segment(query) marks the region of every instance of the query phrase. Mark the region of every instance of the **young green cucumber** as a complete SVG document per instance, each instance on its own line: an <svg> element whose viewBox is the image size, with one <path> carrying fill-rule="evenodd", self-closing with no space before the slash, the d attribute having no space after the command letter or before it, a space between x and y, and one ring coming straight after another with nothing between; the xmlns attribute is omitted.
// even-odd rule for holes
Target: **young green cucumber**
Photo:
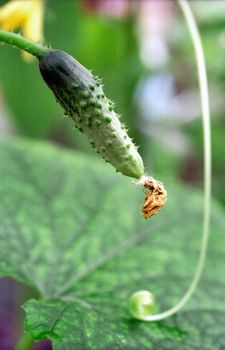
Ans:
<svg viewBox="0 0 225 350"><path fill-rule="evenodd" d="M76 127L88 137L92 146L106 161L110 163L120 172L125 175L139 179L144 174L144 168L142 159L138 152L136 147L128 135L125 128L120 122L119 118L114 111L111 103L104 94L100 80L92 75L93 74L71 56L64 52L59 50L49 50L39 61L40 71L44 80L52 91L63 108L66 114L72 118Z"/></svg>

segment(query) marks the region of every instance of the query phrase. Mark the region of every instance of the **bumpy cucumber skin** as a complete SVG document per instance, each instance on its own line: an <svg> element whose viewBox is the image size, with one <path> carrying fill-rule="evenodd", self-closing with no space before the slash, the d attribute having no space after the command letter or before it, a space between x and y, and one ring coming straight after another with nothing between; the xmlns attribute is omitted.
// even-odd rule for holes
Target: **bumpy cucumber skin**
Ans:
<svg viewBox="0 0 225 350"><path fill-rule="evenodd" d="M49 87L54 93L57 99L62 106L66 115L69 115L73 120L75 125L82 133L86 134L92 146L106 161L110 163L120 172L124 175L140 179L144 172L144 168L142 159L137 150L137 148L127 134L125 127L121 124L117 114L113 111L112 104L104 94L100 80L92 75L91 72L84 67L71 56L64 52L59 50L51 50L41 58L39 62L40 71L43 78Z"/></svg>

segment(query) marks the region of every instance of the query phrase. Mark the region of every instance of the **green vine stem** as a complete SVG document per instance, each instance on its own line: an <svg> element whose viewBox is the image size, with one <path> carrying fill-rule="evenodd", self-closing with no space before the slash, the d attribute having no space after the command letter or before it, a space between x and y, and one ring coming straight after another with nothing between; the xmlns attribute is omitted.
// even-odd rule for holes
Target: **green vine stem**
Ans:
<svg viewBox="0 0 225 350"><path fill-rule="evenodd" d="M211 137L210 116L208 88L206 68L203 49L199 32L193 15L188 0L177 0L180 6L187 23L188 28L191 36L195 52L197 67L202 109L203 134L204 142L204 209L202 235L199 258L192 282L184 295L175 306L163 312L157 314L151 313L155 302L154 297L149 291L139 291L135 293L130 297L129 304L130 311L135 318L145 321L157 321L165 319L177 313L188 301L196 289L198 284L204 267L208 243L209 234L210 218L211 186Z"/></svg>
<svg viewBox="0 0 225 350"><path fill-rule="evenodd" d="M0 42L3 42L11 45L29 53L39 59L50 50L49 48L45 47L42 45L34 42L24 37L19 34L12 32L1 30L0 31Z"/></svg>
<svg viewBox="0 0 225 350"><path fill-rule="evenodd" d="M21 337L17 345L15 350L30 350L32 349L33 341L33 340L30 334L26 332L24 332Z"/></svg>

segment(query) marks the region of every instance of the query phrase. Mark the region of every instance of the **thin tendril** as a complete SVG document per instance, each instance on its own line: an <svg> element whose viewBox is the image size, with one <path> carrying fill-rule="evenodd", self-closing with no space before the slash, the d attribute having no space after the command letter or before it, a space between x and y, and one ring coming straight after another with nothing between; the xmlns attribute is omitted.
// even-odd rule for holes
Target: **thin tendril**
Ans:
<svg viewBox="0 0 225 350"><path fill-rule="evenodd" d="M194 292L200 279L203 269L205 261L208 243L209 234L210 216L211 186L211 143L210 120L210 115L207 78L206 68L203 49L199 32L192 12L187 0L177 0L183 12L193 42L195 53L198 72L198 76L201 100L202 110L203 135L204 139L204 209L203 224L201 245L199 257L195 273L192 281L188 290L176 305L166 311L156 314L141 315L141 311L137 318L146 321L156 321L165 319L178 312L188 301Z"/></svg>

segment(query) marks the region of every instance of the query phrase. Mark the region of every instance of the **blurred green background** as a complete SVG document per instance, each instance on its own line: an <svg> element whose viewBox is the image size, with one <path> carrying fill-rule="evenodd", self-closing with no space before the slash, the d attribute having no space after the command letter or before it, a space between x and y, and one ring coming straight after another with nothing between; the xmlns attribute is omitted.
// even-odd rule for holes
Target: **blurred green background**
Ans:
<svg viewBox="0 0 225 350"><path fill-rule="evenodd" d="M203 144L201 114L196 65L194 57L193 46L182 15L175 1L148 0L144 1L116 0L50 0L45 2L44 36L47 45L67 51L96 75L103 79L106 95L116 103L116 110L128 126L130 134L140 146L140 152L143 157L147 172L162 181L170 178L202 188L203 158ZM74 129L72 121L63 117L63 110L56 102L51 92L42 80L36 61L28 63L23 60L19 51L6 45L0 47L0 138L5 138L18 136L49 141L98 157L92 149L84 136ZM204 47L208 73L212 119L213 169L213 194L225 207L225 190L224 186L225 168L225 119L224 112L225 102L224 98L225 82L225 1L198 1L190 1L197 20ZM17 296L21 303L27 296ZM7 2L0 0L0 7Z"/></svg>

